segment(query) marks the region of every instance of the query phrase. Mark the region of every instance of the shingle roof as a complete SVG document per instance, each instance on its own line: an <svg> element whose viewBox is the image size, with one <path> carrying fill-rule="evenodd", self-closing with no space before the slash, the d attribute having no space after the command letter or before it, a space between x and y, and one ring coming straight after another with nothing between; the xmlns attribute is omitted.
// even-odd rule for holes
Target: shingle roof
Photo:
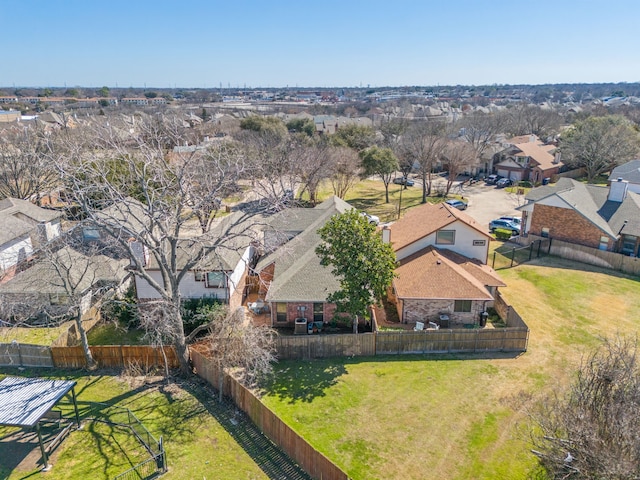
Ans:
<svg viewBox="0 0 640 480"><path fill-rule="evenodd" d="M640 184L640 159L636 159L628 162L613 169L608 179L610 181L614 181L620 177L624 180L626 180L630 183Z"/></svg>
<svg viewBox="0 0 640 480"><path fill-rule="evenodd" d="M0 201L0 227L0 245L4 244L11 240L25 235L33 230L36 224L51 221L62 216L60 211L50 210L39 207L28 201L15 198L6 198Z"/></svg>
<svg viewBox="0 0 640 480"><path fill-rule="evenodd" d="M467 214L444 203L437 204L437 205L427 203L411 209L399 220L390 225L393 248L397 251L416 241L429 235L456 221L460 221L467 224L485 236L489 236L479 224Z"/></svg>
<svg viewBox="0 0 640 480"><path fill-rule="evenodd" d="M394 287L398 297L404 299L410 298L419 299L451 299L490 300L494 299L485 286L501 286L505 285L495 272L489 267L450 251L440 249L430 246L404 259L396 270L397 277L394 281Z"/></svg>
<svg viewBox="0 0 640 480"><path fill-rule="evenodd" d="M617 238L621 227L626 222L623 233L640 236L640 195L629 191L622 203L608 200L609 188L601 186L586 184L570 179L563 179L552 187L547 186L534 189L525 197L530 202L536 202L548 197L555 195L612 238Z"/></svg>
<svg viewBox="0 0 640 480"><path fill-rule="evenodd" d="M0 285L0 294L69 294L69 290L64 287L63 279L68 280L78 295L99 282L118 283L127 275L125 268L129 263L127 259L119 260L114 260L103 255L87 256L67 246L53 253L54 262L46 259L40 259L28 268L18 274L9 281ZM58 271L55 265L62 265L62 271ZM68 268L69 278L66 278Z"/></svg>
<svg viewBox="0 0 640 480"><path fill-rule="evenodd" d="M307 209L310 213L305 215L306 222L315 217L305 230L270 254L262 258L255 269L259 271L271 264L275 264L274 277L265 300L282 302L289 301L315 301L322 302L326 300L328 294L336 291L339 287L339 280L331 271L331 267L320 266L320 260L315 251L321 240L317 230L323 226L333 215L345 212L353 207L337 197L333 197L311 209ZM284 210L284 217L291 215L292 223L296 224L300 217L295 218L299 212L286 213L290 210ZM287 229L284 220L278 219L282 224L282 228Z"/></svg>

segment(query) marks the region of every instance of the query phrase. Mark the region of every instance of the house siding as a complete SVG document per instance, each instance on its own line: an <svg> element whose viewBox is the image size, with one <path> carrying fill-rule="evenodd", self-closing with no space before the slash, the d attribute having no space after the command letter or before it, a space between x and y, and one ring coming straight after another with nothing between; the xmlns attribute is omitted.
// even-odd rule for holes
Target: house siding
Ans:
<svg viewBox="0 0 640 480"><path fill-rule="evenodd" d="M179 284L180 293L182 298L199 298L212 297L217 298L224 302L228 299L227 289L223 288L206 288L204 281L196 281L194 272L188 272ZM139 299L157 299L161 298L159 293L144 279L136 276L135 279L137 295ZM158 271L148 271L149 275L157 282L161 285L163 284L161 273Z"/></svg>
<svg viewBox="0 0 640 480"><path fill-rule="evenodd" d="M0 275L4 272L8 271L14 267L20 262L25 260L31 257L33 253L33 249L31 240L27 234L25 236L11 240L0 247Z"/></svg>
<svg viewBox="0 0 640 480"><path fill-rule="evenodd" d="M439 230L447 231L451 230L455 230L455 243L451 245L436 244L436 232L433 233L396 251L397 260L401 260L430 246L435 246L438 248L450 250L470 258L474 258L486 264L488 256L488 252L490 237L479 232L475 229L460 221L456 221ZM485 240L484 245L478 246L472 244L477 240ZM393 235L391 240L393 244Z"/></svg>
<svg viewBox="0 0 640 480"><path fill-rule="evenodd" d="M276 322L276 302L271 302L270 308L271 312L272 327L294 327L296 318L304 318L308 321L313 321L313 302L287 302L287 318L286 322ZM334 317L336 310L336 305L334 304L325 302L323 305L323 309L324 323L329 323ZM305 307L304 311L299 310L299 307Z"/></svg>
<svg viewBox="0 0 640 480"><path fill-rule="evenodd" d="M573 209L563 208L541 204L535 204L531 216L529 232L534 235L542 236L542 228L549 228L549 237L594 248L599 248L601 236L606 236L605 233ZM607 251L613 251L615 246L614 241L610 238L608 242Z"/></svg>

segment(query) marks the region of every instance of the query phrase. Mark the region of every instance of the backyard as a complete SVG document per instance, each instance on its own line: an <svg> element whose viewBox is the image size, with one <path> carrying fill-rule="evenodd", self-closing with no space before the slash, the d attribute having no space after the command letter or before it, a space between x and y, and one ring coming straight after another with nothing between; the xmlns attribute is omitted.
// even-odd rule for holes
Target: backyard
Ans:
<svg viewBox="0 0 640 480"><path fill-rule="evenodd" d="M194 478L203 479L233 478L254 479L280 478L289 461L266 440L255 432L245 417L238 414L233 405L216 403L212 392L196 380L167 384L159 377L152 378L150 383L138 378L102 374L90 376L84 372L54 371L48 369L23 371L3 369L0 380L6 375L33 376L77 380L76 390L81 417L88 413L89 402L105 402L130 409L156 438L163 437L170 471L161 478L172 479ZM82 430L72 431L52 456L53 469L44 476L53 479L107 479L123 472L148 456L129 431L97 422L85 422ZM16 429L0 428L0 479L24 479L38 474L39 450L34 444L35 452L31 453L21 445L8 441ZM307 479L296 467L288 469L289 478ZM62 412L71 413L70 407L66 405Z"/></svg>
<svg viewBox="0 0 640 480"><path fill-rule="evenodd" d="M276 379L266 392L264 402L354 479L418 478L423 479L520 479L535 475L536 461L527 442L526 413L533 401L528 397L565 389L583 354L599 343L600 338L617 334L635 335L640 314L640 291L638 279L551 257L499 272L509 286L500 290L522 316L531 329L528 352L519 356L503 355L418 356L359 358L305 362L289 361L278 364Z"/></svg>

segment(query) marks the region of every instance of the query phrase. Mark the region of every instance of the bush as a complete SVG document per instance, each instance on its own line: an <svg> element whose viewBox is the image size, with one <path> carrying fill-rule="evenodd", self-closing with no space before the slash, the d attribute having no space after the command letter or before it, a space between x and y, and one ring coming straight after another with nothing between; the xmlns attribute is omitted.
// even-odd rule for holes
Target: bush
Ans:
<svg viewBox="0 0 640 480"><path fill-rule="evenodd" d="M531 182L529 181L521 181L517 183L517 186L525 188L532 188L533 186Z"/></svg>
<svg viewBox="0 0 640 480"><path fill-rule="evenodd" d="M209 322L209 316L208 314L217 309L222 307L222 303L217 298L197 298L195 299L185 299L182 303L182 312L184 328L187 335L200 325L205 324Z"/></svg>
<svg viewBox="0 0 640 480"><path fill-rule="evenodd" d="M501 240L508 240L510 239L512 235L512 231L507 229L503 229L497 228L494 232L496 239Z"/></svg>

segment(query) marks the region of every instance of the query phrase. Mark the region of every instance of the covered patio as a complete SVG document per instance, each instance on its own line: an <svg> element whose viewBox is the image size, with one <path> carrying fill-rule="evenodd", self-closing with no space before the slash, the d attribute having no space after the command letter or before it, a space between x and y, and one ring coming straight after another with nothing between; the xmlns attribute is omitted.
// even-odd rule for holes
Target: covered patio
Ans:
<svg viewBox="0 0 640 480"><path fill-rule="evenodd" d="M0 426L11 427L18 427L24 430L36 431L41 452L44 470L49 470L49 454L62 440L74 424L70 422L45 446L41 430L41 424L45 422L54 422L59 423L64 419L60 411L51 410L66 395L71 393L75 415L75 422L80 429L80 422L75 393L76 381L42 379L38 378L6 377L0 383Z"/></svg>

